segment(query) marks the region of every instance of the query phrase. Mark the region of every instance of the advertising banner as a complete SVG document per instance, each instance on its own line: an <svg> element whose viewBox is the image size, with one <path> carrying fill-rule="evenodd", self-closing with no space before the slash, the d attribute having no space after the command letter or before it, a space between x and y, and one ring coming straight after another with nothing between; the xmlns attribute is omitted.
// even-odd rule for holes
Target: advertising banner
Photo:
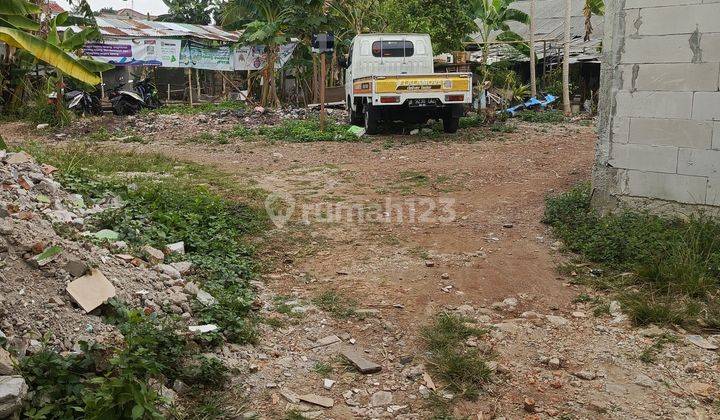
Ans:
<svg viewBox="0 0 720 420"><path fill-rule="evenodd" d="M264 46L243 46L241 47L237 47L234 54L234 69L240 71L259 70L265 67L266 58ZM278 69L283 67L291 57L296 47L296 43L288 43L280 47L279 57L277 61L274 66Z"/></svg>
<svg viewBox="0 0 720 420"><path fill-rule="evenodd" d="M83 49L85 54L92 57L97 60L120 66L150 66L179 67L178 61L180 56L181 40L146 38L148 39L108 39L101 43L91 42L87 43Z"/></svg>
<svg viewBox="0 0 720 420"><path fill-rule="evenodd" d="M217 47L210 47L190 41L183 41L180 56L180 67L190 67L198 69L229 71L233 70L232 50L229 46Z"/></svg>

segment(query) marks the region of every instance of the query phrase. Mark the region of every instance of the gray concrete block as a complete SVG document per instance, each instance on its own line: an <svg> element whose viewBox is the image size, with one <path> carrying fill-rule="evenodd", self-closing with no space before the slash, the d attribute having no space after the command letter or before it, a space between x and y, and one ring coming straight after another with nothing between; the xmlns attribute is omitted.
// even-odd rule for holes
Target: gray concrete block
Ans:
<svg viewBox="0 0 720 420"><path fill-rule="evenodd" d="M720 34L703 34L701 38L700 44L702 51L702 56L703 62L720 62Z"/></svg>
<svg viewBox="0 0 720 420"><path fill-rule="evenodd" d="M678 148L670 146L657 146L634 144L613 144L611 150L610 159L608 163L614 168L629 169L670 173L676 173L678 154Z"/></svg>
<svg viewBox="0 0 720 420"><path fill-rule="evenodd" d="M715 149L720 150L720 122L715 122L714 125L713 131L712 148Z"/></svg>
<svg viewBox="0 0 720 420"><path fill-rule="evenodd" d="M704 204L706 199L707 189L707 178L684 175L628 170L623 173L623 178L620 182L621 188L621 192L626 195L655 198L691 204Z"/></svg>
<svg viewBox="0 0 720 420"><path fill-rule="evenodd" d="M689 47L689 37L686 33L682 35L654 36L645 36L637 38L627 37L625 41L625 50L622 56L622 63L628 64L639 63L688 63L692 62L693 55L692 51ZM701 45L704 49L707 35L701 39ZM704 61L720 61L720 60L709 60L705 59Z"/></svg>
<svg viewBox="0 0 720 420"><path fill-rule="evenodd" d="M702 0L627 0L625 4L625 9L644 8L655 7L672 6L690 4L698 4L702 3Z"/></svg>
<svg viewBox="0 0 720 420"><path fill-rule="evenodd" d="M689 175L702 176L714 178L720 176L720 150L706 150L682 148L679 152L677 172L680 174Z"/></svg>
<svg viewBox="0 0 720 420"><path fill-rule="evenodd" d="M695 92L692 105L692 119L699 120L711 120L720 121L720 92Z"/></svg>
<svg viewBox="0 0 720 420"><path fill-rule="evenodd" d="M704 4L684 5L665 7L653 7L640 10L640 16L642 20L642 24L639 29L639 35L656 35L689 34L693 32L697 29L700 33L707 33L720 32L720 3L715 3L711 4L705 3Z"/></svg>
<svg viewBox="0 0 720 420"><path fill-rule="evenodd" d="M629 142L639 144L685 147L700 149L707 149L711 148L713 133L713 122L691 120L632 118L629 127Z"/></svg>
<svg viewBox="0 0 720 420"><path fill-rule="evenodd" d="M672 63L670 64L651 64L623 65L623 89L629 91L635 90L642 91L678 91L683 92L706 91L717 92L720 79L720 63ZM637 66L637 74L633 77L633 66Z"/></svg>
<svg viewBox="0 0 720 420"><path fill-rule="evenodd" d="M693 101L693 93L689 92L635 92L633 93L622 91L616 95L616 115L623 117L665 118L686 119L690 119Z"/></svg>
<svg viewBox="0 0 720 420"><path fill-rule="evenodd" d="M627 143L629 139L630 118L624 117L614 117L612 123L612 143Z"/></svg>
<svg viewBox="0 0 720 420"><path fill-rule="evenodd" d="M706 204L714 206L720 206L720 178L716 178L712 179L708 179L708 183L706 195Z"/></svg>

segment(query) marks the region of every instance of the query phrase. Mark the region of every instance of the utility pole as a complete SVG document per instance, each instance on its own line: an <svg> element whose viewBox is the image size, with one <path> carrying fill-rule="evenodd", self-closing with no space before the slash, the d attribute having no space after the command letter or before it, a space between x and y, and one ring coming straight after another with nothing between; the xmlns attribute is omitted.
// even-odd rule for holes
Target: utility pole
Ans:
<svg viewBox="0 0 720 420"><path fill-rule="evenodd" d="M569 70L570 48L570 43L571 37L570 33L571 29L571 10L572 4L571 0L565 0L565 21L564 25L565 27L564 42L563 67L563 109L566 116L570 116L571 114L569 83Z"/></svg>
<svg viewBox="0 0 720 420"><path fill-rule="evenodd" d="M325 95L326 73L326 52L321 52L320 57L321 61L320 90L320 130L324 132L325 126L326 113L325 106Z"/></svg>
<svg viewBox="0 0 720 420"><path fill-rule="evenodd" d="M530 9L530 32L529 36L530 56L530 73L531 93L531 97L537 97L536 65L535 47L535 18L536 0L531 0Z"/></svg>

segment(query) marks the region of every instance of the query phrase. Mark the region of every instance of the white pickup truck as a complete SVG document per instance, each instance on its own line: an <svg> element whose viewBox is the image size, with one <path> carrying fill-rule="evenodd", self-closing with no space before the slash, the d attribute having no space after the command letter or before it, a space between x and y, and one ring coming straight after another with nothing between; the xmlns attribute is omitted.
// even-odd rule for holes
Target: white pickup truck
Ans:
<svg viewBox="0 0 720 420"><path fill-rule="evenodd" d="M362 34L355 37L349 51L348 58L341 63L346 69L346 83L345 87L347 106L352 124L365 126L366 134L378 134L381 123L400 121L417 124L424 123L431 119L442 119L445 133L455 133L466 105L472 103L472 73L434 73L433 56L430 36L423 34Z"/></svg>

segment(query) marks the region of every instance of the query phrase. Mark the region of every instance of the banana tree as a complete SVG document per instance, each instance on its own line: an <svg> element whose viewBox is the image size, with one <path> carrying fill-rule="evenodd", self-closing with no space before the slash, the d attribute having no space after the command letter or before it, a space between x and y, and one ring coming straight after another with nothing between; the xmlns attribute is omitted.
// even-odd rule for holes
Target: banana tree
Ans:
<svg viewBox="0 0 720 420"><path fill-rule="evenodd" d="M515 48L524 52L528 48L526 44L522 42L522 37L510 29L508 22L517 22L529 25L530 19L526 13L511 7L515 0L470 0L469 5L471 16L476 22L480 30L479 34L483 45L482 50L481 66L484 79L487 75L487 64L490 48L491 36L498 32L496 39L500 41L508 42Z"/></svg>
<svg viewBox="0 0 720 420"><path fill-rule="evenodd" d="M25 51L33 57L50 65L67 75L90 85L100 84L100 78L87 68L78 60L74 58L57 45L31 34L40 29L40 24L29 16L41 14L41 8L25 0L2 0L0 4L0 41L5 43L10 47Z"/></svg>
<svg viewBox="0 0 720 420"><path fill-rule="evenodd" d="M239 41L246 45L264 45L266 55L261 100L262 107L270 104L274 106L281 106L277 93L275 79L275 67L280 45L286 43L289 39L287 34L289 20L292 15L294 3L290 0L231 0L226 6L223 15L223 26L230 27L244 27L244 31Z"/></svg>
<svg viewBox="0 0 720 420"><path fill-rule="evenodd" d="M583 12L585 19L585 33L584 40L589 42L593 29L591 19L593 15L602 16L604 15L605 9L604 0L585 0Z"/></svg>

